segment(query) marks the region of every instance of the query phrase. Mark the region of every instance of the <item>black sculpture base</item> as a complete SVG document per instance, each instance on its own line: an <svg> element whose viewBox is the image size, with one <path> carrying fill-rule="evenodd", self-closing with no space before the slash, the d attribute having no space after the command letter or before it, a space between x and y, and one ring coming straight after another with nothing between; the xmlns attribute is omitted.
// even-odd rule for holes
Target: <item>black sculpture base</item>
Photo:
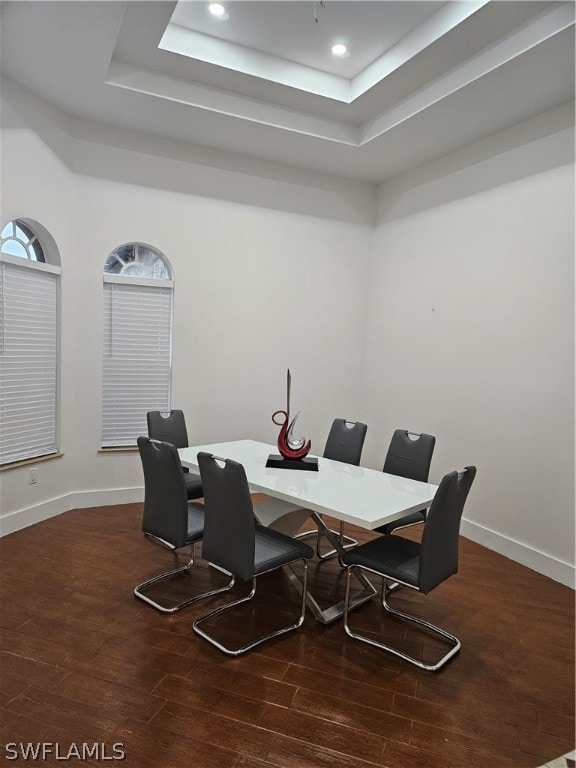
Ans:
<svg viewBox="0 0 576 768"><path fill-rule="evenodd" d="M305 457L301 459L286 459L280 455L270 454L266 463L266 467L271 468L275 468L295 470L318 471L318 458Z"/></svg>

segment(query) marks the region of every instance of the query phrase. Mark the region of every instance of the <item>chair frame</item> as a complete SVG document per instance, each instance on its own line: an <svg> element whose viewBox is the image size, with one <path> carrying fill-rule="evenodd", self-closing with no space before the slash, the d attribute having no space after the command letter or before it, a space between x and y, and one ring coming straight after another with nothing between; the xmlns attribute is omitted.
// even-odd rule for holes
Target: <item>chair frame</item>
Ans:
<svg viewBox="0 0 576 768"><path fill-rule="evenodd" d="M195 560L195 545L197 542L190 543L190 560L184 565L169 571L162 573L143 582L134 588L134 596L142 600L162 613L171 614L175 613L192 604L202 599L207 598L232 589L235 583L234 575L226 586L199 594L170 607L168 607L150 598L145 592L148 587L181 574L189 572L193 565ZM155 541L161 545L171 550L177 558L179 549L160 538L150 534L144 533L145 537Z"/></svg>
<svg viewBox="0 0 576 768"><path fill-rule="evenodd" d="M247 602L255 596L257 589L257 581L259 577L278 569L272 568L259 574L252 579L252 588L248 595L218 607L197 619L193 623L193 630L219 650L230 656L239 656L266 641L297 629L303 624L305 616L307 592L307 577L308 565L306 560L302 559L303 567L302 587L300 616L296 622L280 629L259 637L238 648L231 648L218 641L204 629L200 625L207 621L228 611L239 605Z"/></svg>
<svg viewBox="0 0 576 768"><path fill-rule="evenodd" d="M397 579L384 578L381 573L363 566L352 565L347 568L345 600L343 621L346 634L352 638L388 652L424 670L432 672L438 671L454 656L458 653L461 647L461 643L459 639L442 629L428 622L409 614L404 613L392 608L386 600L386 592L393 590L387 589L388 584L405 586L419 592L418 588ZM387 613L414 624L421 626L445 640L453 647L434 664L428 664L379 641L353 631L350 627L348 619L350 602L350 588L352 573L356 568L357 572L365 571L380 577L382 581L381 603Z"/></svg>
<svg viewBox="0 0 576 768"><path fill-rule="evenodd" d="M459 529L466 500L476 475L476 466L466 466L462 471L449 473L443 477L433 500L426 520L421 544L415 543L405 550L409 542L398 536L383 536L378 540L394 547L397 553L400 542L404 542L404 553L410 553L410 565L417 559L417 571L408 579L398 578L398 566L402 561L384 561L380 564L376 555L363 557L364 551L374 547L377 554L379 544L368 543L356 553L349 555L346 565L346 590L344 604L344 629L348 636L394 655L426 671L435 672L442 668L461 649L461 643L455 636L424 620L392 608L387 601L387 595L398 585L408 587L422 594L427 594L458 571ZM385 612L423 628L448 642L451 647L437 662L428 664L380 641L354 631L349 627L350 583L353 570L358 576L364 571L382 578L381 602Z"/></svg>
<svg viewBox="0 0 576 768"><path fill-rule="evenodd" d="M178 448L183 448L188 447L188 436L184 412L180 409L171 409L166 416L162 415L166 412L156 410L147 412L147 420L148 436L153 439L173 444ZM164 421L169 423L173 419L177 419L181 418L179 439L175 440L168 440L168 435L173 436L172 434L166 431ZM157 434L162 434L161 438L150 435L151 430ZM156 426L160 428L157 431L153 428Z"/></svg>
<svg viewBox="0 0 576 768"><path fill-rule="evenodd" d="M308 545L297 543L294 538L257 524L248 483L243 465L231 459L226 459L201 451L198 455L198 463L205 492L206 514L203 544L203 557L234 574L239 581L252 584L249 594L217 607L193 621L193 630L211 644L227 655L237 656L268 640L299 628L304 622L307 598L307 559L313 557L313 551ZM232 648L219 641L202 626L206 622L252 599L256 594L258 578L263 575L293 565L302 560L303 568L300 614L296 622L260 636L238 647Z"/></svg>
<svg viewBox="0 0 576 768"><path fill-rule="evenodd" d="M382 472L395 475L397 474L386 469L386 464L392 443L397 432L403 432L409 437L414 436L419 439L423 437L431 438L432 442L429 461L425 475L418 477L404 474L400 476L425 482L428 482L428 477L436 440L434 436L409 430L396 430L393 434L387 453ZM389 535L396 531L424 524L426 517L426 510L422 510L422 519L404 524L402 524L403 517L397 521L398 525L394 525L388 533L383 535Z"/></svg>
<svg viewBox="0 0 576 768"><path fill-rule="evenodd" d="M187 427L184 412L180 409L170 409L165 416L163 411L156 410L147 412L147 420L148 438L170 443L174 445L179 449L189 447ZM199 476L190 473L188 468L182 466L182 471L185 476L188 500L191 501L202 498L203 494ZM173 420L179 420L180 431L177 430L176 440L174 440L175 432L166 429L167 425Z"/></svg>
<svg viewBox="0 0 576 768"><path fill-rule="evenodd" d="M162 613L172 614L200 600L229 590L234 586L235 580L231 574L226 574L232 578L227 585L193 596L174 605L168 606L153 599L146 594L146 590L153 585L190 571L194 563L195 557L195 544L203 538L200 530L193 538L190 534L187 540L178 546L157 535L144 530L143 532L145 537L172 551L175 557L178 558L178 551L190 545L190 558L187 564L157 575L137 585L133 590L134 596L142 600ZM172 444L142 436L138 441L140 454L143 464L145 488L151 481L144 469L143 446L147 443L158 445L165 451L175 452L176 448ZM181 483L181 494L187 510L190 506L185 500L186 495L184 474L179 471L173 475L175 483ZM203 504L195 503L194 508L203 510ZM147 501L145 489L144 516ZM184 506L180 511L187 515Z"/></svg>

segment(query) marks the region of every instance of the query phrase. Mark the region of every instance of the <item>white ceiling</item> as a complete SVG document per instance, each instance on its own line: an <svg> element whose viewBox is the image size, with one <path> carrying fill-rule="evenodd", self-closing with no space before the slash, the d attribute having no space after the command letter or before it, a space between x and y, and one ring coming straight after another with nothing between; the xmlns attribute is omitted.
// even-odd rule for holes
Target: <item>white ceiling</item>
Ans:
<svg viewBox="0 0 576 768"><path fill-rule="evenodd" d="M220 21L209 13L207 4L200 2L178 2L170 22L203 34L240 45L339 76L352 77L356 75L434 13L444 4L441 0L392 4L379 2L362 3L362 12L357 14L358 4L349 0L326 2L321 6L319 2L264 2L257 0L226 4L232 19L230 23ZM343 60L332 57L329 47L336 42L344 42L355 53L350 59ZM266 36L262 36L262 29L266 29Z"/></svg>
<svg viewBox="0 0 576 768"><path fill-rule="evenodd" d="M312 1L222 0L230 15L228 22L211 19L205 2L24 2L1 3L2 73L79 121L114 126L195 145L364 181L377 183L574 99L574 2L480 0L473 2L325 0L324 7ZM337 39L348 43L351 56L343 61L333 58L328 49Z"/></svg>
<svg viewBox="0 0 576 768"><path fill-rule="evenodd" d="M349 92L352 79L365 80L354 89L363 92L402 63L401 51L409 51L411 56L488 1L447 3L433 0L405 2L364 2L341 0L329 2L267 2L247 0L228 4L229 20L221 22L208 12L209 3L179 0L159 47L196 59L347 102L351 102L356 94ZM344 60L332 55L331 48L334 43L344 43L352 53ZM377 71L371 76L366 77L368 66ZM446 8L453 10L447 19Z"/></svg>

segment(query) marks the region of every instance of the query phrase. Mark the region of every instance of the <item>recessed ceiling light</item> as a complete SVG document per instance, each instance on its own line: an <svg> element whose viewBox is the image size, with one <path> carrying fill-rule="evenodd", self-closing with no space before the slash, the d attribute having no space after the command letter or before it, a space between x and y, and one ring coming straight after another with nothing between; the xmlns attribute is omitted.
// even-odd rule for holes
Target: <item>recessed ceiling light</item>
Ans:
<svg viewBox="0 0 576 768"><path fill-rule="evenodd" d="M219 3L211 3L209 6L209 10L211 14L215 17L220 20L228 20L230 17L223 5Z"/></svg>
<svg viewBox="0 0 576 768"><path fill-rule="evenodd" d="M339 43L332 46L332 54L337 57L342 59L347 58L351 55L350 54L347 48L344 44Z"/></svg>

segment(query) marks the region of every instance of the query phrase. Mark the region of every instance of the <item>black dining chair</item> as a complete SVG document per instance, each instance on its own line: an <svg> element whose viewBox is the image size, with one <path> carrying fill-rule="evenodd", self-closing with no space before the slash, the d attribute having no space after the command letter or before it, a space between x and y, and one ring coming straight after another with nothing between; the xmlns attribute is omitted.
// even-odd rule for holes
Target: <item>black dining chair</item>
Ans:
<svg viewBox="0 0 576 768"><path fill-rule="evenodd" d="M300 627L304 621L307 592L307 560L313 556L313 551L308 545L291 537L257 524L254 515L252 501L243 465L229 459L220 459L208 453L200 452L197 457L203 484L206 514L202 552L203 558L244 582L251 582L252 588L248 595L225 604L196 619L193 624L194 631L217 648L228 655L237 656L268 640ZM232 648L219 641L204 628L205 623L252 599L256 593L257 581L259 577L274 570L293 564L302 561L303 571L301 607L300 615L296 621L282 628L267 632L237 648Z"/></svg>
<svg viewBox="0 0 576 768"><path fill-rule="evenodd" d="M421 543L393 534L381 536L342 555L342 561L347 570L344 616L344 629L348 636L395 655L420 668L429 671L437 671L443 666L460 650L461 644L456 637L424 620L391 608L387 601L387 586L389 582L401 584L424 594L429 593L458 570L459 542L459 529L465 503L476 473L475 466L469 466L460 472L452 472L444 476L434 497L426 518ZM351 577L354 571L359 572L365 571L382 579L382 606L387 613L422 627L449 643L451 649L435 663L426 663L380 641L351 629L349 619Z"/></svg>
<svg viewBox="0 0 576 768"><path fill-rule="evenodd" d="M383 472L418 481L427 482L436 440L434 436L428 434L411 432L405 430L397 429L393 434L385 460L383 468ZM422 523L426 520L426 509L408 514L400 519L374 529L379 533L388 535L396 530Z"/></svg>
<svg viewBox="0 0 576 768"><path fill-rule="evenodd" d="M148 411L147 416L148 436L153 439L170 443L178 449L189 447L185 418L182 410L173 410L165 415L159 411ZM190 501L203 497L203 491L200 476L189 472L188 467L182 467L185 478L187 497Z"/></svg>
<svg viewBox="0 0 576 768"><path fill-rule="evenodd" d="M188 504L185 482L177 450L173 444L155 440L141 435L137 441L144 474L145 492L142 527L145 536L168 548L176 554L179 549L189 545L191 549L189 562L185 565L153 577L134 588L134 595L163 613L174 613L199 600L232 588L234 581L233 577L226 586L192 596L172 606L163 604L153 599L146 593L149 587L190 571L194 561L194 544L202 539L204 528L204 509L200 503Z"/></svg>
<svg viewBox="0 0 576 768"><path fill-rule="evenodd" d="M352 465L359 466L367 429L367 425L360 422L354 422L338 418L333 421L324 449L323 457L329 459ZM338 531L331 531L338 539L341 546L344 550L357 546L358 541L344 534L344 522L340 521ZM326 560L339 553L334 548L322 553L320 549L323 534L319 527L316 534L316 555L321 560Z"/></svg>

